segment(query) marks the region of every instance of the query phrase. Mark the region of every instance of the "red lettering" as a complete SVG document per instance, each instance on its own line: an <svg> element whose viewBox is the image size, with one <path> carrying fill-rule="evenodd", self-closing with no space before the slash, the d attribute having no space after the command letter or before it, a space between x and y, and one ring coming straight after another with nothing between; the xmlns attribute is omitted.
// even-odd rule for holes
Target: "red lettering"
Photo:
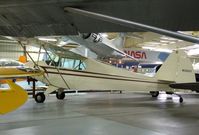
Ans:
<svg viewBox="0 0 199 135"><path fill-rule="evenodd" d="M137 59L147 59L146 53L144 52L138 51L124 50L125 53Z"/></svg>
<svg viewBox="0 0 199 135"><path fill-rule="evenodd" d="M138 51L133 54L135 54L134 57L138 59L143 58L141 57L141 53L142 52Z"/></svg>
<svg viewBox="0 0 199 135"><path fill-rule="evenodd" d="M142 60L143 58L147 59L146 53L144 51L142 54Z"/></svg>

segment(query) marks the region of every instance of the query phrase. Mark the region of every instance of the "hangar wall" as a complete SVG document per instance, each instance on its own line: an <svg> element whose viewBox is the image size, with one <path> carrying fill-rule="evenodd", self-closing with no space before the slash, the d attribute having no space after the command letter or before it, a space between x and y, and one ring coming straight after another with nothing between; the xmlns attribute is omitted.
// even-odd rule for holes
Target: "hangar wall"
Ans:
<svg viewBox="0 0 199 135"><path fill-rule="evenodd" d="M22 47L15 41L10 40L0 37L0 59L5 59L3 58L9 59L18 60L21 55L24 55L24 51ZM26 49L33 58L35 60L37 60L39 48L28 46L27 45ZM27 56L28 60L30 60L29 57L28 58Z"/></svg>
<svg viewBox="0 0 199 135"><path fill-rule="evenodd" d="M11 59L18 60L18 59L20 55L23 55L23 50L22 48L17 42L9 40L0 39L0 56L1 60L3 58L7 58Z"/></svg>

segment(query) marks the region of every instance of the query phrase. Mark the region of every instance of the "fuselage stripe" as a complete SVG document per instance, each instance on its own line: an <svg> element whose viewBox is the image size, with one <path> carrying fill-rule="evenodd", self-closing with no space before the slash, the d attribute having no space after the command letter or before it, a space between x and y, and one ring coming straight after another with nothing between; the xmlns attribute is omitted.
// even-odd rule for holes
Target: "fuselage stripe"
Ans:
<svg viewBox="0 0 199 135"><path fill-rule="evenodd" d="M80 70L82 71L77 70L73 70L69 69L58 68L59 70L68 71L80 73L92 74L97 75L102 75L116 77L128 78L131 79L131 77L122 76L118 75L107 74L94 72L84 71ZM42 68L46 70L47 69L57 69L54 67L41 66ZM137 77L136 79L138 79Z"/></svg>
<svg viewBox="0 0 199 135"><path fill-rule="evenodd" d="M166 84L170 84L166 82L158 82L146 81L138 80L130 79L118 78L108 77L98 76L84 75L70 73L66 73L60 72L61 73L56 72L48 71L45 73L50 74L57 74L61 75L59 74L66 75L74 76L87 77L95 78L106 79L117 80L128 81L143 82L147 83L151 83Z"/></svg>

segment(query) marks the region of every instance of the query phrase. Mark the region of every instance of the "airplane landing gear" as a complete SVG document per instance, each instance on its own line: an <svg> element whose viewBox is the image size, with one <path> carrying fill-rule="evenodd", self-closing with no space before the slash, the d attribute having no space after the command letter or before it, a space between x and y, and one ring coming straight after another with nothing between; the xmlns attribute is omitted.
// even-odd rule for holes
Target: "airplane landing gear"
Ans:
<svg viewBox="0 0 199 135"><path fill-rule="evenodd" d="M174 95L177 95L179 98L179 102L182 103L183 101L183 99L181 95L177 94Z"/></svg>
<svg viewBox="0 0 199 135"><path fill-rule="evenodd" d="M35 97L35 101L38 103L43 103L45 100L45 96L43 92L40 92L36 94Z"/></svg>
<svg viewBox="0 0 199 135"><path fill-rule="evenodd" d="M159 93L159 91L150 91L150 93L152 96L153 97L158 97Z"/></svg>
<svg viewBox="0 0 199 135"><path fill-rule="evenodd" d="M57 99L62 100L65 98L65 93L63 92L57 92L56 95Z"/></svg>
<svg viewBox="0 0 199 135"><path fill-rule="evenodd" d="M183 102L183 98L181 96L179 99L180 104L181 103Z"/></svg>
<svg viewBox="0 0 199 135"><path fill-rule="evenodd" d="M182 96L173 92L166 92L166 94L173 95L175 95L179 97L179 102L182 103L183 101L183 100Z"/></svg>
<svg viewBox="0 0 199 135"><path fill-rule="evenodd" d="M174 93L175 92L166 91L166 94L171 95L175 95L179 97L179 102L182 103L183 103L183 99L181 95ZM150 91L150 93L152 96L153 97L158 97L159 93L159 91Z"/></svg>

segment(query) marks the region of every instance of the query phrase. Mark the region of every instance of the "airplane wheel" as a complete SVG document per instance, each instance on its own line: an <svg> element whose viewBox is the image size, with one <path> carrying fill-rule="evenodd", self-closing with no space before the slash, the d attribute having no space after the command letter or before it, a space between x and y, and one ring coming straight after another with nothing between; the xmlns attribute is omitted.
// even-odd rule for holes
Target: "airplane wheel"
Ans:
<svg viewBox="0 0 199 135"><path fill-rule="evenodd" d="M153 97L157 97L159 95L159 91L150 91L150 93L152 96Z"/></svg>
<svg viewBox="0 0 199 135"><path fill-rule="evenodd" d="M180 104L181 103L183 102L183 98L181 96L179 99Z"/></svg>
<svg viewBox="0 0 199 135"><path fill-rule="evenodd" d="M65 93L63 92L59 93L61 92L57 92L56 95L57 99L62 100L65 98Z"/></svg>
<svg viewBox="0 0 199 135"><path fill-rule="evenodd" d="M35 101L38 103L43 103L45 101L45 97L44 93L40 92L36 94L35 97Z"/></svg>

